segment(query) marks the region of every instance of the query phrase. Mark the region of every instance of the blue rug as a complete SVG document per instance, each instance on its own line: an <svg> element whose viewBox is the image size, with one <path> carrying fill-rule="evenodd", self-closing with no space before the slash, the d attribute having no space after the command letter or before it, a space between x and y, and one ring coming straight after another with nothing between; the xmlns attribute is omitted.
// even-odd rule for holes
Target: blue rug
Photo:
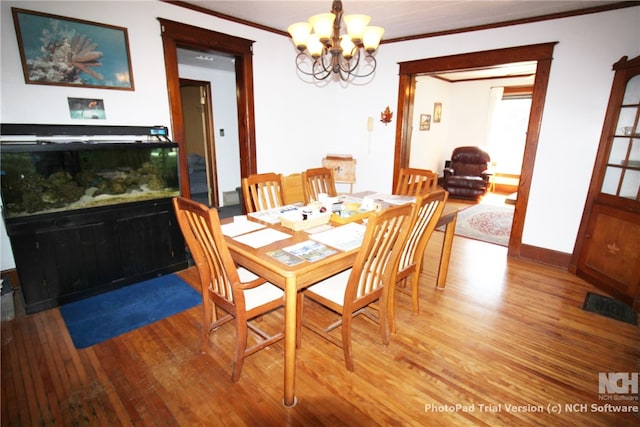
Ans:
<svg viewBox="0 0 640 427"><path fill-rule="evenodd" d="M77 349L85 348L170 316L200 304L202 300L200 294L180 278L173 274L167 275L124 287L88 298L61 306L60 310L74 344Z"/></svg>

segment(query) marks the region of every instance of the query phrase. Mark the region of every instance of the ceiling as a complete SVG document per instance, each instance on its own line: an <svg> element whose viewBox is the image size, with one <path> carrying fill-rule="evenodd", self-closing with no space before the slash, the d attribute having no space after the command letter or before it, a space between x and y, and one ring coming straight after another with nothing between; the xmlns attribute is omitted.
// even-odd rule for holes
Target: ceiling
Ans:
<svg viewBox="0 0 640 427"><path fill-rule="evenodd" d="M445 1L434 0L393 1L379 0L344 0L343 5L344 14L362 13L371 16L370 24L383 27L385 32L382 38L387 40L454 30L515 20L533 18L552 14L563 13L600 6L612 5L621 1L561 0L450 0ZM182 2L271 28L283 32L287 31L288 26L296 22L307 21L310 16L331 11L332 0L297 0L293 1L247 0L226 1L208 0Z"/></svg>
<svg viewBox="0 0 640 427"><path fill-rule="evenodd" d="M395 1L371 0L345 0L343 4L344 14L363 13L371 16L370 24L384 27L383 42L450 32L472 27L491 25L518 20L526 20L550 15L574 12L594 7L611 6L621 2L617 1L553 0L451 0L445 1L431 0ZM319 13L330 12L332 0L301 0L293 1L243 0L229 1L203 0L179 2L208 10L218 14L227 15L277 32L286 33L288 26L296 22L307 21L310 16ZM180 64L233 71L233 62L232 58L178 49L178 60ZM472 78L468 71L462 76L449 75L451 81ZM524 74L535 72L535 63L529 70L522 66L520 71ZM492 70L493 75L502 75L499 70ZM639 2L626 2L627 5Z"/></svg>

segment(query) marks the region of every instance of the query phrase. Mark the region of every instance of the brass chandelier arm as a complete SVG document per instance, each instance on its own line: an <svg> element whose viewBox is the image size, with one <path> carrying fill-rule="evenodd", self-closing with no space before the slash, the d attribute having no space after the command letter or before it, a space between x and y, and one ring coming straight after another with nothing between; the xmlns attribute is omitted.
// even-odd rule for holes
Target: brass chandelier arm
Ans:
<svg viewBox="0 0 640 427"><path fill-rule="evenodd" d="M365 52L365 59L371 62L370 67L366 73L360 74L356 73L360 63L361 53L358 49L350 61L340 61L339 57L331 56L330 60L327 64L326 53L315 59L311 58L303 52L298 53L296 60L296 66L299 72L312 77L318 80L325 80L334 73L339 75L341 80L347 80L353 77L358 78L362 78L370 76L375 72L377 66L377 62L374 56ZM310 59L313 60L311 67L311 71L306 71L301 65Z"/></svg>

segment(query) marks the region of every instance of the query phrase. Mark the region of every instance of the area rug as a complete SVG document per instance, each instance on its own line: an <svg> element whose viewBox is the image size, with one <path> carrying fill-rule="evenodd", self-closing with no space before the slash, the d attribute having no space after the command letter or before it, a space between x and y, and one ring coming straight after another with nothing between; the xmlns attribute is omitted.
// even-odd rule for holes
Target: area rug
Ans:
<svg viewBox="0 0 640 427"><path fill-rule="evenodd" d="M61 306L60 310L76 349L80 349L88 347L170 316L195 306L201 303L201 295L178 276L170 274L121 288Z"/></svg>
<svg viewBox="0 0 640 427"><path fill-rule="evenodd" d="M637 313L629 306L618 300L589 292L588 291L583 306L583 310L591 312L630 324L637 325Z"/></svg>
<svg viewBox="0 0 640 427"><path fill-rule="evenodd" d="M455 230L455 235L474 239L504 246L508 246L508 243L513 219L514 207L506 205L476 204L459 212Z"/></svg>

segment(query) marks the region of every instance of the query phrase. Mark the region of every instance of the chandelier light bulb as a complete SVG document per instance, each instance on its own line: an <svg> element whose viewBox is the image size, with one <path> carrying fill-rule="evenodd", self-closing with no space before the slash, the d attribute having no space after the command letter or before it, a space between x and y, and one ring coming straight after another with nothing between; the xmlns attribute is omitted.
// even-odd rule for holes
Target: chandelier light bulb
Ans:
<svg viewBox="0 0 640 427"><path fill-rule="evenodd" d="M366 30L363 37L363 44L365 49L369 54L376 50L379 45L382 36L384 32L383 28L375 26L369 26Z"/></svg>
<svg viewBox="0 0 640 427"><path fill-rule="evenodd" d="M323 43L327 41L331 38L333 31L333 27L336 16L332 13L325 13L312 16L309 21L315 33Z"/></svg>
<svg viewBox="0 0 640 427"><path fill-rule="evenodd" d="M312 28L312 27L309 23L305 22L300 22L292 25L288 27L288 31L292 38L296 47L300 50L305 51Z"/></svg>
<svg viewBox="0 0 640 427"><path fill-rule="evenodd" d="M341 36L341 39L340 46L342 50L342 54L345 59L350 60L353 56L353 54L356 48L356 46L352 41L349 35L346 34Z"/></svg>
<svg viewBox="0 0 640 427"><path fill-rule="evenodd" d="M311 34L308 40L307 49L310 55L315 59L320 57L323 53L324 45L320 40L317 34Z"/></svg>
<svg viewBox="0 0 640 427"><path fill-rule="evenodd" d="M347 32L354 43L358 44L363 38L365 31L370 20L369 16L361 14L354 14L350 15L345 15L343 18L347 28Z"/></svg>

